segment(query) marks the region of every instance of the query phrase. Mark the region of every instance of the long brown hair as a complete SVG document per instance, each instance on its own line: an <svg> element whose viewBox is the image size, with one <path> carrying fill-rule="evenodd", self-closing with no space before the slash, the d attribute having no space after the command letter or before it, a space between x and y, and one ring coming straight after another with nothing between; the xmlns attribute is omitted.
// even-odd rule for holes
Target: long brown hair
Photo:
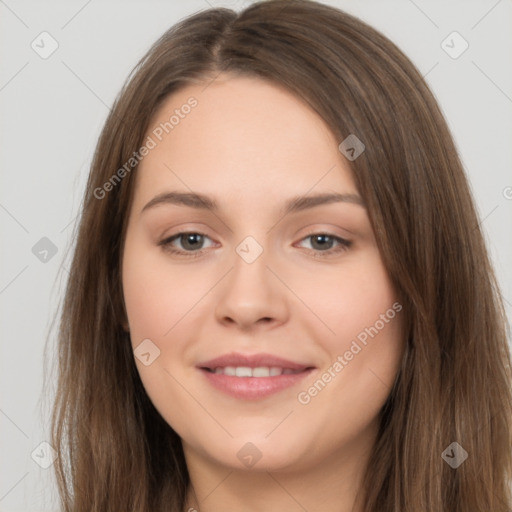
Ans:
<svg viewBox="0 0 512 512"><path fill-rule="evenodd" d="M430 89L409 59L388 39L362 21L335 8L307 0L273 0L253 4L240 13L219 7L191 15L168 30L139 62L117 98L98 141L84 197L74 253L61 316L58 351L58 384L52 419L52 443L59 455L54 465L64 511L182 511L189 479L180 439L152 405L140 381L127 332L120 269L126 225L134 190L136 164L112 187L104 186L143 143L151 119L167 96L191 83L207 83L221 72L266 78L301 97L322 117L340 142L353 133L365 144L365 151L349 164L368 211L384 264L403 301L406 329L405 352L395 384L381 413L380 429L361 489L365 512L441 512L509 511L512 504L509 487L512 474L512 374L503 304L488 256L467 179L446 123ZM445 461L454 454L454 441L467 452L468 458L456 468Z"/></svg>

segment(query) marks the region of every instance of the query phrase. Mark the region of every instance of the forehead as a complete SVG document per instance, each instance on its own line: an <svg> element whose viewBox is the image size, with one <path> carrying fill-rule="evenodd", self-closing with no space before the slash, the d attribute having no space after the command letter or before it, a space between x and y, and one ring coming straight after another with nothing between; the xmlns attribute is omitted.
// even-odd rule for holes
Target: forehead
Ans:
<svg viewBox="0 0 512 512"><path fill-rule="evenodd" d="M203 191L218 197L229 195L234 201L242 190L246 199L258 204L292 195L305 194L312 188L347 193L357 193L346 160L337 148L339 143L324 121L302 100L281 86L258 78L220 75L214 82L186 86L167 98L151 121L146 136L152 139L154 146L142 160L137 170L136 203L149 200L154 195L172 189Z"/></svg>

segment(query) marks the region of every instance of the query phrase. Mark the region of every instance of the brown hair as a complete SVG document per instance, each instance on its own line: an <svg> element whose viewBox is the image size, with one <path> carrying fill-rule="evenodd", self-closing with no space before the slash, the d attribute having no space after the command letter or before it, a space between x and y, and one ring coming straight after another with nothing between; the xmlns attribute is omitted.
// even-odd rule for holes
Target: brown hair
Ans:
<svg viewBox="0 0 512 512"><path fill-rule="evenodd" d="M407 338L402 363L393 388L381 414L380 430L362 487L364 511L437 512L511 511L512 381L505 315L496 280L487 254L469 186L447 125L431 91L413 64L391 41L362 21L335 8L307 0L272 0L254 4L240 13L223 8L211 9L190 16L168 30L137 65L115 102L99 139L83 201L80 222L60 324L57 394L52 419L52 440L59 456L54 466L64 511L182 511L189 479L180 439L152 405L139 378L128 334L123 330L126 320L120 271L126 225L134 190L136 167L100 199L96 193L142 144L151 119L167 96L191 83L206 83L221 72L261 77L282 85L303 99L322 117L340 142L353 133L367 146L363 154L349 163L357 186L367 206L384 264L403 301ZM456 470L444 461L441 454L454 441L466 450L468 458Z"/></svg>

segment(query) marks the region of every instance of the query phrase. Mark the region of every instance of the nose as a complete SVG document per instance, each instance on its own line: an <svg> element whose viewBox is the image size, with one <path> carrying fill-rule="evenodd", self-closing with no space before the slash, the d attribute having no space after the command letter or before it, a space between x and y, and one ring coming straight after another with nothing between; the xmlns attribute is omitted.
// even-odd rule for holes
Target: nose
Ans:
<svg viewBox="0 0 512 512"><path fill-rule="evenodd" d="M235 326L243 330L248 330L256 328L272 328L287 321L289 313L289 303L287 299L289 292L281 279L277 277L279 273L269 259L265 250L258 258L250 263L236 253L232 268L222 281L215 312L217 320L226 326Z"/></svg>

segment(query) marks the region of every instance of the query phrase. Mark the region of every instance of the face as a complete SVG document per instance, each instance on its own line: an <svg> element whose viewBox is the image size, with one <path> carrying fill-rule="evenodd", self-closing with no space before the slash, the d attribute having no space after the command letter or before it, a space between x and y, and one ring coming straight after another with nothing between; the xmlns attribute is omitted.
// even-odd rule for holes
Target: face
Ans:
<svg viewBox="0 0 512 512"><path fill-rule="evenodd" d="M165 420L182 438L186 455L233 468L277 470L304 468L344 454L375 439L378 414L390 392L402 354L401 308L382 262L368 217L337 141L321 118L302 101L279 86L254 78L220 75L211 85L190 85L168 98L152 121L146 140L151 147L139 166L122 259L122 280L129 328L138 371L150 399Z"/></svg>

